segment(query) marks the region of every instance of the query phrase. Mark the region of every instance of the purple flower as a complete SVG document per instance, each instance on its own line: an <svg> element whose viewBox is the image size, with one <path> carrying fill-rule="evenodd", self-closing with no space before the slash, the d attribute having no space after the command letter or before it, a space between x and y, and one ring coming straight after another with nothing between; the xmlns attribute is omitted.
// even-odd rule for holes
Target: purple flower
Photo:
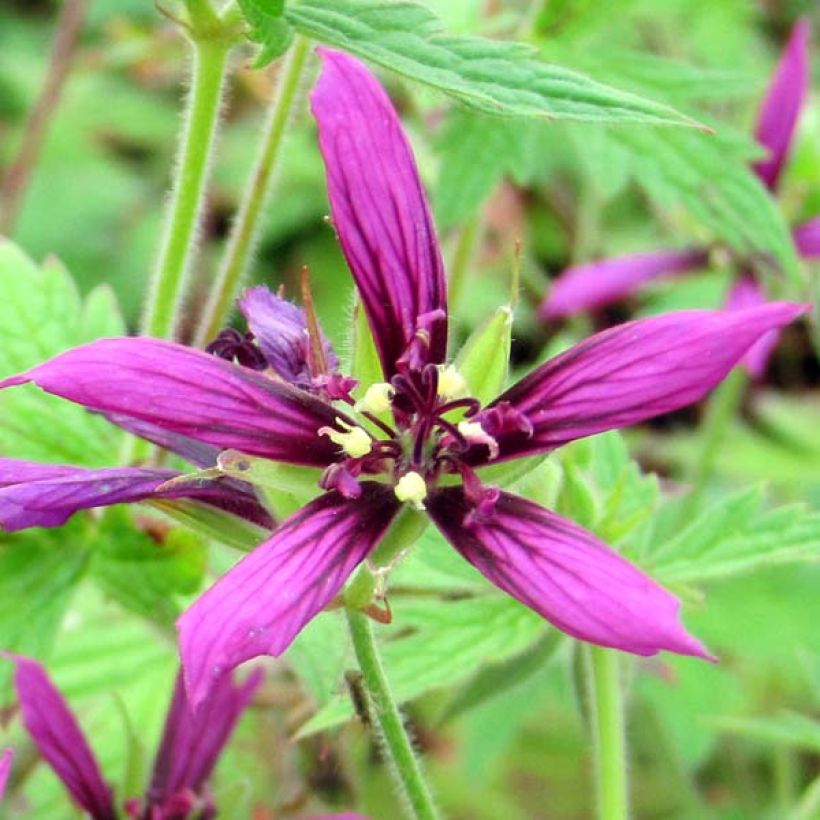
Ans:
<svg viewBox="0 0 820 820"><path fill-rule="evenodd" d="M567 268L555 281L539 308L539 316L546 321L560 319L582 311L596 309L629 295L648 282L660 277L694 271L708 265L708 250L695 248L684 250L662 250L631 254L596 261ZM796 24L777 66L761 105L755 129L755 138L767 151L766 157L752 166L760 181L775 193L791 148L799 115L807 93L809 78L809 23L804 18ZM799 255L807 259L820 257L820 216L793 230L793 237ZM763 355L763 346L758 347L757 354L746 357L743 363L754 377L761 377L778 335L773 333L766 345L767 353ZM748 286L743 283L750 274L741 272L738 283L727 298L727 307L734 309L740 301L735 291L736 287L748 295Z"/></svg>
<svg viewBox="0 0 820 820"><path fill-rule="evenodd" d="M697 400L718 383L757 339L803 312L803 306L776 302L747 310L682 312L623 325L592 337L540 367L484 407L466 394L466 382L447 361L447 309L444 270L430 213L408 141L384 90L360 62L339 52L320 50L324 71L311 98L327 172L332 218L373 334L384 382L361 386L358 402L348 395L349 380L331 372L301 388L286 381L277 340L268 338L258 322L288 320L280 306L248 311L254 337L273 368L258 370L177 345L150 339L107 339L76 348L2 383L0 387L27 382L142 429L141 434L223 448L290 464L323 468L321 492L200 597L179 619L181 654L190 702L198 705L232 668L254 656L282 653L306 623L332 601L356 567L376 548L406 504L427 515L451 544L494 583L574 637L648 656L662 650L709 657L704 647L679 624L677 600L591 534L535 504L482 482L481 467L551 451L575 439L634 423Z"/></svg>
<svg viewBox="0 0 820 820"><path fill-rule="evenodd" d="M237 721L261 682L261 671L256 671L240 686L233 684L228 676L222 677L212 688L208 697L195 712L191 710L182 681L182 675L178 675L163 734L155 760L150 782L144 797L128 800L126 807L128 815L146 820L184 820L189 817L208 818L216 815L208 787L208 781ZM43 757L66 787L75 803L95 820L114 820L119 816L111 788L104 779L95 756L69 707L40 664L33 660L19 655L6 655L16 666L14 680L18 695L23 723Z"/></svg>

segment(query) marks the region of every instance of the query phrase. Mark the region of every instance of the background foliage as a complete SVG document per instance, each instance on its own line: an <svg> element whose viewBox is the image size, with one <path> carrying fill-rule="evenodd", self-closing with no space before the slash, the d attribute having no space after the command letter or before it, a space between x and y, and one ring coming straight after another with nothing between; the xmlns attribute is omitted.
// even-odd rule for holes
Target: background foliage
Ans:
<svg viewBox="0 0 820 820"><path fill-rule="evenodd" d="M777 204L747 168L759 152L749 134L758 101L790 26L812 3L729 0L502 2L433 2L359 11L360 3L304 0L271 17L249 0L241 4L252 29L231 81L190 304L191 317L203 303L248 174L280 55L295 30L369 58L380 69L411 133L458 286L453 307L462 339L508 298L517 240L521 240L521 287L513 334L514 363L526 367L602 323L666 309L720 305L730 274L719 265L687 280L664 280L605 315L545 327L533 312L556 272L575 262L617 253L703 242L745 254L763 250L775 258L774 284L791 298L804 298L811 269L797 262L786 226L820 213L820 114L815 83ZM719 666L668 656L635 664L630 709L633 801L638 818L817 817L809 799L820 770L820 424L820 370L806 324L789 331L763 382L752 389L722 442L701 515L681 521L680 489L699 447L702 407L628 433L582 441L536 467L516 489L588 525L685 599L687 624L721 659ZM186 58L184 44L173 24L142 0L98 0L91 4L74 68L9 240L0 241L0 375L18 371L73 344L135 329L156 250L174 152ZM583 653L519 604L499 595L430 530L391 578L393 625L385 631L385 661L442 804L454 818L582 818L591 815ZM109 776L135 794L159 731L174 668L172 620L208 577L229 567L240 554L148 511L79 515L66 528L0 536L0 646L39 657L76 707ZM392 792L371 730L354 712L343 673L354 666L340 618L326 614L312 623L285 657L269 664L267 684L220 767L215 791L236 816L283 817L357 803L376 818L391 816ZM331 229L313 123L302 103L291 126L251 277L294 295L300 266L308 263L323 327L339 349L346 350L351 284ZM102 420L28 387L0 394L0 454L94 466L113 462L123 438ZM27 111L42 84L56 4L7 1L0 5L0 169L15 157ZM13 722L0 740L21 748L4 816L64 817L65 796ZM495 60L513 60L501 83L491 72ZM0 669L0 699L11 702L7 669Z"/></svg>

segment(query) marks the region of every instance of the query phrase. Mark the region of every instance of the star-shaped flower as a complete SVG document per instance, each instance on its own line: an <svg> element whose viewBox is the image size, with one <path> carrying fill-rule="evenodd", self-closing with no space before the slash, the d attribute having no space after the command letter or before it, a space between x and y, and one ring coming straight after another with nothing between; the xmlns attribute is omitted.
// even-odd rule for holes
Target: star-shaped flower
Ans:
<svg viewBox="0 0 820 820"><path fill-rule="evenodd" d="M803 312L802 305L775 302L748 310L682 312L626 324L591 337L540 367L484 406L468 394L466 379L447 361L448 322L444 268L430 213L407 138L384 90L361 62L339 52L320 50L324 70L311 98L327 173L333 222L368 319L383 375L378 383L360 386L358 402L349 395L353 383L336 372L315 333L308 333L302 359L286 365L279 337L266 335L270 324L288 325L288 313L270 294L242 300L253 335L224 337L213 351L231 361L168 342L142 338L104 339L68 352L2 383L0 387L27 382L139 428L279 462L322 469L321 491L201 596L179 619L182 661L191 702L199 704L231 669L254 656L282 654L305 624L337 596L350 576L407 514L427 516L459 553L496 585L574 637L645 656L664 650L705 657L708 652L679 624L679 601L589 532L532 502L483 482L481 468L551 451L576 439L635 423L699 399L722 379L757 339Z"/></svg>

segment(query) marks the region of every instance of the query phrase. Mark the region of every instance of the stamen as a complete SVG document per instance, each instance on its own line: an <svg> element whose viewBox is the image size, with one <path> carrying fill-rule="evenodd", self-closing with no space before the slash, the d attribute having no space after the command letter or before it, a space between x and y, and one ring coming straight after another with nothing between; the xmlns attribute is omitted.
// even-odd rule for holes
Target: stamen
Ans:
<svg viewBox="0 0 820 820"><path fill-rule="evenodd" d="M487 433L479 422L471 421L461 421L458 425L458 430L465 440L471 444L479 444L487 446L489 450L489 455L491 460L497 458L499 451L499 446L495 438Z"/></svg>
<svg viewBox="0 0 820 820"><path fill-rule="evenodd" d="M394 488L394 492L399 501L411 503L413 507L419 510L423 510L424 506L423 502L427 495L427 488L425 480L418 472L410 471L401 477Z"/></svg>
<svg viewBox="0 0 820 820"><path fill-rule="evenodd" d="M391 401L396 391L392 385L387 383L375 383L368 387L362 399L356 402L354 409L358 412L365 412L377 415L388 412L391 408Z"/></svg>
<svg viewBox="0 0 820 820"><path fill-rule="evenodd" d="M453 365L448 365L439 369L439 374L437 392L438 397L445 400L459 399L466 396L468 390L466 381L464 378Z"/></svg>
<svg viewBox="0 0 820 820"><path fill-rule="evenodd" d="M323 427L318 430L318 435L326 435L343 449L346 454L354 458L360 458L371 452L372 446L372 440L370 436L363 428L347 423L341 418L337 418L336 423L348 432L343 432L330 427Z"/></svg>

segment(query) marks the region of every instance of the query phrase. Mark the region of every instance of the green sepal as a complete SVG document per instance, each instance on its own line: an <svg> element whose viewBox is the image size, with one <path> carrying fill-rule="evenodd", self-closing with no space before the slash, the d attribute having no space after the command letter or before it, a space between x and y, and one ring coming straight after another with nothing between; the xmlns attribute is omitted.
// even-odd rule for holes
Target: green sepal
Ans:
<svg viewBox="0 0 820 820"><path fill-rule="evenodd" d="M174 500L158 499L146 503L159 510L167 516L198 533L245 552L250 551L270 535L270 531L238 517L209 506L186 500Z"/></svg>
<svg viewBox="0 0 820 820"><path fill-rule="evenodd" d="M508 375L513 317L513 312L510 306L506 305L499 308L481 325L470 336L455 358L454 366L467 382L469 395L479 400L483 406L496 398L503 388Z"/></svg>
<svg viewBox="0 0 820 820"><path fill-rule="evenodd" d="M217 468L220 473L254 484L267 490L282 491L301 499L303 504L320 493L319 481L322 475L322 469L286 464L248 455L236 450L229 449L220 453L217 460Z"/></svg>
<svg viewBox="0 0 820 820"><path fill-rule="evenodd" d="M483 483L496 485L506 489L522 481L545 464L544 470L545 476L554 474L557 466L551 462L547 464L547 455L539 454L532 456L524 457L498 463L493 463L477 468L477 473ZM461 483L460 476L454 476L452 483ZM445 475L441 483L450 483ZM555 480L560 481L560 468Z"/></svg>
<svg viewBox="0 0 820 820"><path fill-rule="evenodd" d="M372 554L371 559L376 566L387 566L404 550L413 545L422 535L430 522L429 516L405 504L400 511L390 526L386 534Z"/></svg>
<svg viewBox="0 0 820 820"><path fill-rule="evenodd" d="M383 373L370 326L365 312L360 302L356 302L353 308L352 335L351 346L350 375L359 381L360 390L364 391L368 386L385 381Z"/></svg>

